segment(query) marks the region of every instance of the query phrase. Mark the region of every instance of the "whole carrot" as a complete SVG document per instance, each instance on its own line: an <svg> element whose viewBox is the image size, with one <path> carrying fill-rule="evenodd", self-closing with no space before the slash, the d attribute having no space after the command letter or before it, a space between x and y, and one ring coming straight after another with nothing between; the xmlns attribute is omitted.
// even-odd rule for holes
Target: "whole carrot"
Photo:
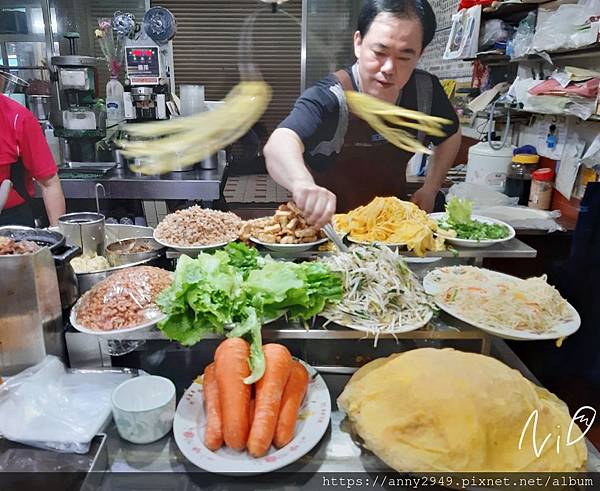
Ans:
<svg viewBox="0 0 600 491"><path fill-rule="evenodd" d="M252 425L252 423L254 419L255 405L255 398L251 399L249 407L249 414L250 428Z"/></svg>
<svg viewBox="0 0 600 491"><path fill-rule="evenodd" d="M307 390L309 376L307 370L300 362L293 360L290 376L284 390L279 417L277 424L273 442L276 447L280 448L286 445L293 439L300 406Z"/></svg>
<svg viewBox="0 0 600 491"><path fill-rule="evenodd" d="M206 424L204 436L204 443L207 448L213 451L219 450L223 443L222 418L221 404L220 404L218 383L216 377L216 370L215 363L212 363L205 368L203 381L204 401L204 405L206 417Z"/></svg>
<svg viewBox="0 0 600 491"><path fill-rule="evenodd" d="M263 347L265 358L265 372L263 376L255 385L256 392L254 416L252 423L247 445L249 454L257 458L265 455L271 445L277 424L283 392L291 371L292 359L290 353L284 346L277 344L268 344Z"/></svg>
<svg viewBox="0 0 600 491"><path fill-rule="evenodd" d="M249 406L251 394L251 387L243 382L244 378L250 376L250 369L248 363L250 352L249 344L241 338L228 338L220 344L215 353L216 376L218 384L219 394L223 420L223 438L227 446L235 450L242 451L246 446L250 426L249 415Z"/></svg>

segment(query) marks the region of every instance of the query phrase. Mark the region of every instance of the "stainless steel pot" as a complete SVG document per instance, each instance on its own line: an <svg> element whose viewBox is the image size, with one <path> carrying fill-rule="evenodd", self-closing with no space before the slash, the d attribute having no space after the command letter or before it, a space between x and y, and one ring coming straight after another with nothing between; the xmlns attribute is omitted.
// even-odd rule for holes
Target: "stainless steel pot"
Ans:
<svg viewBox="0 0 600 491"><path fill-rule="evenodd" d="M4 226L0 228L0 236L7 237L17 241L24 240L32 241L41 246L49 248L56 270L62 310L70 308L78 298L78 288L76 276L70 264L71 259L81 254L81 247L74 245L67 245L65 237L57 231L19 226Z"/></svg>
<svg viewBox="0 0 600 491"><path fill-rule="evenodd" d="M96 284L108 277L112 273L128 267L143 265L155 265L160 266L163 259L160 255L158 255L142 260L131 263L109 268L99 271L87 273L76 273L80 296ZM123 239L152 236L153 230L151 227L144 227L132 225L110 224L105 224L105 243L112 243Z"/></svg>
<svg viewBox="0 0 600 491"><path fill-rule="evenodd" d="M62 215L59 219L59 230L66 238L68 243L81 247L83 255L90 256L95 255L103 255L105 246L105 218L102 214L90 212L81 212Z"/></svg>
<svg viewBox="0 0 600 491"><path fill-rule="evenodd" d="M25 227L0 227L0 235L17 240L30 240L43 247L31 254L5 255L0 256L0 372L7 375L12 375L39 362L49 353L65 359L66 355L62 311L74 303L77 296L76 280L69 264L70 259L81 252L78 246L65 246L65 237L56 232Z"/></svg>
<svg viewBox="0 0 600 491"><path fill-rule="evenodd" d="M27 95L27 103L30 110L36 117L40 121L48 120L50 115L52 97L48 95Z"/></svg>
<svg viewBox="0 0 600 491"><path fill-rule="evenodd" d="M64 358L65 352L61 305L58 288L57 276L49 248L44 247L33 253L0 256L0 332L2 342L0 344L0 370L3 375L12 375L41 361L47 353Z"/></svg>
<svg viewBox="0 0 600 491"><path fill-rule="evenodd" d="M160 244L152 237L140 237L138 238L131 238L123 239L110 243L106 248L106 257L111 265L114 267L155 258L164 254L166 248ZM144 247L149 250L141 252L133 252L138 245Z"/></svg>

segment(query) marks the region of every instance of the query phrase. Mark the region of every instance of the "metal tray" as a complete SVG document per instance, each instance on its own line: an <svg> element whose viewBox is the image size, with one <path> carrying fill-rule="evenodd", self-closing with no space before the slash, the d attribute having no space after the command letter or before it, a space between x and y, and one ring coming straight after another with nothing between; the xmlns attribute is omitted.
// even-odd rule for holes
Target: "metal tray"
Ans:
<svg viewBox="0 0 600 491"><path fill-rule="evenodd" d="M29 446L4 439L0 439L0 472L26 473L31 472L55 472L86 473L106 470L107 463L106 434L101 432L92 439L89 451L85 454L67 453L61 453Z"/></svg>
<svg viewBox="0 0 600 491"><path fill-rule="evenodd" d="M114 162L80 162L66 161L59 169L59 171L72 172L83 173L102 174L106 174L116 167L118 165Z"/></svg>

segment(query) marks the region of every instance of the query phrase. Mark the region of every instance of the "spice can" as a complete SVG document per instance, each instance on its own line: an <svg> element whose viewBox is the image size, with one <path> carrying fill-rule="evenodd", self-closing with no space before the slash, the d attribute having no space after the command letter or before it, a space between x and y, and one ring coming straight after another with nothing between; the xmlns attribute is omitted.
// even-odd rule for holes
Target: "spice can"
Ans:
<svg viewBox="0 0 600 491"><path fill-rule="evenodd" d="M535 171L531 174L532 179L528 205L528 207L537 209L546 210L550 209L553 188L554 170L547 168L543 168Z"/></svg>

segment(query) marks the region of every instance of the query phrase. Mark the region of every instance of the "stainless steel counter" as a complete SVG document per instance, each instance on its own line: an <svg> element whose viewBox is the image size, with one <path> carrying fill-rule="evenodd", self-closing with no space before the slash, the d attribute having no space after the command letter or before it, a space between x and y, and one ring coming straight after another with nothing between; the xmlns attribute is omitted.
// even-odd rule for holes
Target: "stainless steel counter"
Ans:
<svg viewBox="0 0 600 491"><path fill-rule="evenodd" d="M332 323L324 327L325 319L317 315L312 325L305 326L296 321L290 321L283 317L263 326L262 331L263 339L271 341L294 340L306 341L361 340L375 341L373 335L364 332L351 329ZM401 333L380 333L377 339L384 340L471 340L476 341L481 348L476 351L488 354L490 336L483 331L441 312L435 317L423 328L413 331ZM123 340L168 341L167 337L158 328L150 328L137 331L122 333L115 331L111 339ZM86 333L79 332L70 327L67 333L67 345L74 340L84 339L94 342L105 343L108 336L97 337ZM207 333L203 340L220 340L222 336L215 333ZM73 355L73 350L69 349L69 354Z"/></svg>
<svg viewBox="0 0 600 491"><path fill-rule="evenodd" d="M104 187L105 195L99 190L99 198L118 199L161 200L176 199L210 201L219 199L224 180L226 164L220 163L217 169L211 170L196 169L183 172L175 172L157 176L147 176L134 173L127 168L116 168L102 177L86 178L61 178L62 187L66 198L71 199L90 199L96 197L96 185L100 184ZM41 196L38 188L36 196Z"/></svg>
<svg viewBox="0 0 600 491"><path fill-rule="evenodd" d="M289 346L290 339L297 341L296 349L301 349L303 358L317 368L325 380L331 395L332 411L329 428L317 446L296 462L278 471L261 476L228 477L206 473L187 460L179 450L172 433L154 443L143 445L128 443L120 438L112 420L105 430L107 437L104 445L106 472L95 476L96 480L103 479L96 489L108 490L123 489L170 489L186 491L197 489L282 489L286 486L290 489L325 489L323 478L328 476L359 477L373 479L379 474L391 471L381 460L364 447L350 429L343 412L337 409L336 401L354 369L350 364L358 353L368 359L422 346L448 346L453 341L473 342L487 340L489 354L520 372L534 383L540 384L505 342L475 329L453 323L450 327L443 316L441 321L427 329L404 334L397 341L387 334L375 350L372 340L361 340L362 333L333 326L329 331L319 328L307 331L297 325L286 326L275 323L264 330L264 339L277 339ZM178 388L177 400L212 357L218 339L210 337L189 350L178 347L164 348L166 341L146 337L147 343L160 343L160 347L149 354L154 360L150 373L174 379ZM600 456L592 444L588 442L588 470L600 472ZM323 365L324 359L332 364L339 363L346 371ZM167 359L176 352L181 357L169 366ZM54 454L49 457L59 467L61 459ZM90 336L79 333L70 333L76 336ZM118 365L120 359L114 357L113 362ZM471 346L478 352L479 347Z"/></svg>
<svg viewBox="0 0 600 491"><path fill-rule="evenodd" d="M350 430L343 413L337 409L336 400L348 380L349 375L324 373L323 377L330 391L332 402L332 411L329 429L316 447L298 461L278 471L262 477L230 478L208 474L189 462L180 452L171 433L155 443L144 445L135 445L120 439L112 423L107 429L108 473L104 475L103 489L125 489L135 483L145 482L143 476L120 475L120 473L141 472L164 473L152 475L153 489L162 489L160 484L164 479L165 489L194 489L193 485L204 486L217 483L230 485L237 489L281 489L286 485L302 485L309 489L322 489L323 476L315 473L339 473L347 476L351 473L380 473L392 471L379 458L363 447ZM539 383L527 368L501 339L492 339L492 355L520 372L535 383ZM588 470L596 472L600 471L600 455L593 445L588 441ZM171 473L183 473L176 476Z"/></svg>
<svg viewBox="0 0 600 491"><path fill-rule="evenodd" d="M471 248L454 246L449 250L435 252L431 251L427 252L425 258L463 259L470 260L472 264L480 265L483 259L488 258L535 258L537 254L536 250L519 239L515 238L508 241L481 248ZM272 257L278 259L288 259L292 260L301 259L312 259L329 254L328 252L323 252L316 250L311 250L303 252L297 252L291 253L271 251L261 246L257 246L262 254L268 254ZM408 251L399 251L403 256L416 259L410 265L411 267L416 266L421 262L414 252ZM171 259L177 258L182 254L170 248L167 252L167 257ZM440 265L434 262L428 262L432 267L436 267ZM423 265L427 262L423 260Z"/></svg>

